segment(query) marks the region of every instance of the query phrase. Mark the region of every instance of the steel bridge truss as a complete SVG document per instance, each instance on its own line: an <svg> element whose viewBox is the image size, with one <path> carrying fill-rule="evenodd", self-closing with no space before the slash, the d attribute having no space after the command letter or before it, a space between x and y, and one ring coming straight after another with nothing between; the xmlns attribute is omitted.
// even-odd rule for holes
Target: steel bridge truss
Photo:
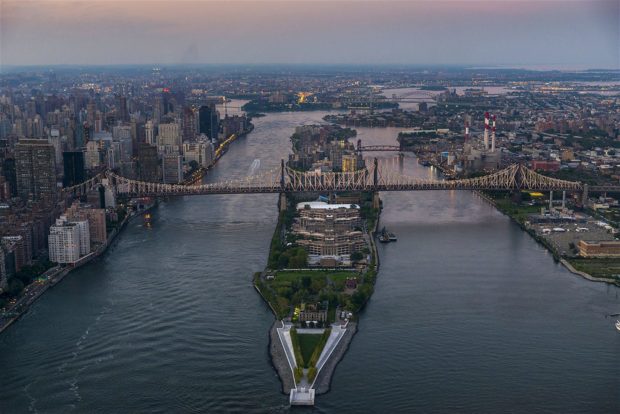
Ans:
<svg viewBox="0 0 620 414"><path fill-rule="evenodd" d="M117 193L133 196L170 196L222 194L313 192L371 191L410 191L433 190L488 190L583 191L582 183L555 179L539 174L519 164L514 164L502 170L484 176L466 179L452 180L421 179L407 176L389 167L386 162L379 162L375 159L368 168L353 172L304 172L291 169L283 165L278 169L239 179L234 179L213 183L193 185L167 184L147 182L128 179L109 171L105 173L109 185L113 187ZM92 181L96 183L96 177Z"/></svg>

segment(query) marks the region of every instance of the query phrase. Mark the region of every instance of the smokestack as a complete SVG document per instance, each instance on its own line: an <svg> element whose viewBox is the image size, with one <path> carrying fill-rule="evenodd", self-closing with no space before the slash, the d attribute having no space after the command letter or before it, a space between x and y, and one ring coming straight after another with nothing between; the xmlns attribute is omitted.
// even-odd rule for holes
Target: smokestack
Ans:
<svg viewBox="0 0 620 414"><path fill-rule="evenodd" d="M497 116L493 115L492 129L491 142L491 152L495 152L496 140L496 117Z"/></svg>
<svg viewBox="0 0 620 414"><path fill-rule="evenodd" d="M484 120L485 125L484 130L484 141L483 139L484 145L484 149L487 150L488 150L488 146L489 142L488 143L489 124L489 113L487 112L486 111L484 115L485 119L485 122Z"/></svg>
<svg viewBox="0 0 620 414"><path fill-rule="evenodd" d="M466 143L469 142L469 126L467 120L465 123L465 135L464 139Z"/></svg>

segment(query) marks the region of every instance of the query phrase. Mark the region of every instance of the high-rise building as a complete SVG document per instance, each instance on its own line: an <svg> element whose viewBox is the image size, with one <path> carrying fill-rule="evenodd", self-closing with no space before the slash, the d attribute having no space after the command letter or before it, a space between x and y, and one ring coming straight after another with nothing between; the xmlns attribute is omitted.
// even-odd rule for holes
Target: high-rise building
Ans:
<svg viewBox="0 0 620 414"><path fill-rule="evenodd" d="M17 189L18 195L24 199L43 200L54 201L57 195L56 174L56 168L54 147L44 140L30 139L19 140L15 147Z"/></svg>
<svg viewBox="0 0 620 414"><path fill-rule="evenodd" d="M74 263L79 260L80 254L80 230L76 223L68 222L62 218L56 221L56 224L50 227L50 233L48 238L49 252L49 260L53 262L61 264Z"/></svg>
<svg viewBox="0 0 620 414"><path fill-rule="evenodd" d="M207 168L211 166L213 162L214 157L214 153L213 144L207 140L193 143L183 143L183 150L184 160L187 164L192 161L196 161L200 166Z"/></svg>
<svg viewBox="0 0 620 414"><path fill-rule="evenodd" d="M127 107L127 100L125 96L119 95L118 95L116 99L117 111L117 120L119 120L123 122L128 122L129 120L129 115Z"/></svg>
<svg viewBox="0 0 620 414"><path fill-rule="evenodd" d="M78 229L79 237L79 244L80 256L82 256L90 253L90 239L89 222L86 220L76 220L71 223L75 223Z"/></svg>
<svg viewBox="0 0 620 414"><path fill-rule="evenodd" d="M87 169L92 169L96 168L100 166L102 162L102 152L99 143L96 141L89 141L86 145L85 160L85 164Z"/></svg>
<svg viewBox="0 0 620 414"><path fill-rule="evenodd" d="M85 181L85 164L84 153L80 151L63 152L63 170L64 174L63 179L63 187L69 187L79 184Z"/></svg>
<svg viewBox="0 0 620 414"><path fill-rule="evenodd" d="M155 128L153 121L149 120L150 121L147 121L144 128L145 128L145 142L150 145L157 145L156 141Z"/></svg>
<svg viewBox="0 0 620 414"><path fill-rule="evenodd" d="M2 172L9 186L12 198L17 196L17 183L15 162L15 158L8 158L3 161L2 167Z"/></svg>
<svg viewBox="0 0 620 414"><path fill-rule="evenodd" d="M157 145L161 148L165 148L164 152L174 152L179 153L179 149L181 142L181 137L178 123L161 123L158 128Z"/></svg>
<svg viewBox="0 0 620 414"><path fill-rule="evenodd" d="M159 182L158 163L159 165L157 147L145 143L141 143L138 148L138 163L139 179L143 181L152 182Z"/></svg>
<svg viewBox="0 0 620 414"><path fill-rule="evenodd" d="M182 138L183 142L189 142L194 140L196 135L196 114L195 110L191 107L188 106L183 108L183 115Z"/></svg>
<svg viewBox="0 0 620 414"><path fill-rule="evenodd" d="M90 242L92 243L101 244L105 243L107 239L106 218L104 209L98 208L92 208L88 205L82 205L75 203L66 211L67 218L71 221L88 221L89 226Z"/></svg>
<svg viewBox="0 0 620 414"><path fill-rule="evenodd" d="M181 182L183 177L182 174L182 162L181 164L182 156L175 154L165 154L162 160L163 182L170 184L176 184Z"/></svg>
<svg viewBox="0 0 620 414"><path fill-rule="evenodd" d="M206 134L210 139L214 141L218 139L219 125L219 115L214 105L207 106L201 106L199 110L199 134Z"/></svg>

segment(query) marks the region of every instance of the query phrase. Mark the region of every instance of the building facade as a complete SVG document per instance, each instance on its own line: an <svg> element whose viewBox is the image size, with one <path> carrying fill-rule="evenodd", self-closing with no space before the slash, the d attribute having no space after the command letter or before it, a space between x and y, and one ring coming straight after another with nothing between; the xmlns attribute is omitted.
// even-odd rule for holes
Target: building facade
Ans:
<svg viewBox="0 0 620 414"><path fill-rule="evenodd" d="M43 140L31 139L19 140L15 147L16 174L18 195L24 199L43 200L55 201L57 192L55 152L52 145Z"/></svg>

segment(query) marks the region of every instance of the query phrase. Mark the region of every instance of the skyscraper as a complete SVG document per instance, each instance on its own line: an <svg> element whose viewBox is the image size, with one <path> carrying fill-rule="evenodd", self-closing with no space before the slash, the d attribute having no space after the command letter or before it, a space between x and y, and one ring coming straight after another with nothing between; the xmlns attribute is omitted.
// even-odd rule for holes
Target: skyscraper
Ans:
<svg viewBox="0 0 620 414"><path fill-rule="evenodd" d="M84 153L81 151L68 151L63 153L63 169L64 173L63 180L63 186L68 187L73 186L85 181L85 166Z"/></svg>
<svg viewBox="0 0 620 414"><path fill-rule="evenodd" d="M45 140L29 139L19 140L15 147L16 173L17 189L18 195L24 199L43 200L54 201L57 193L56 177L55 168L56 168L55 159L54 147Z"/></svg>
<svg viewBox="0 0 620 414"><path fill-rule="evenodd" d="M208 106L201 106L199 110L199 134L205 134L212 140L218 140L219 123L218 114L213 104Z"/></svg>
<svg viewBox="0 0 620 414"><path fill-rule="evenodd" d="M180 150L181 140L181 133L178 123L161 123L158 128L157 144L159 148L161 153L172 153L179 154Z"/></svg>
<svg viewBox="0 0 620 414"><path fill-rule="evenodd" d="M183 177L182 172L181 166L182 162L182 156L175 154L167 154L163 156L162 166L163 176L163 182L170 184L176 184L181 182Z"/></svg>
<svg viewBox="0 0 620 414"><path fill-rule="evenodd" d="M143 181L154 182L159 182L158 163L158 158L157 147L144 143L140 143L138 149L138 161L139 179Z"/></svg>

